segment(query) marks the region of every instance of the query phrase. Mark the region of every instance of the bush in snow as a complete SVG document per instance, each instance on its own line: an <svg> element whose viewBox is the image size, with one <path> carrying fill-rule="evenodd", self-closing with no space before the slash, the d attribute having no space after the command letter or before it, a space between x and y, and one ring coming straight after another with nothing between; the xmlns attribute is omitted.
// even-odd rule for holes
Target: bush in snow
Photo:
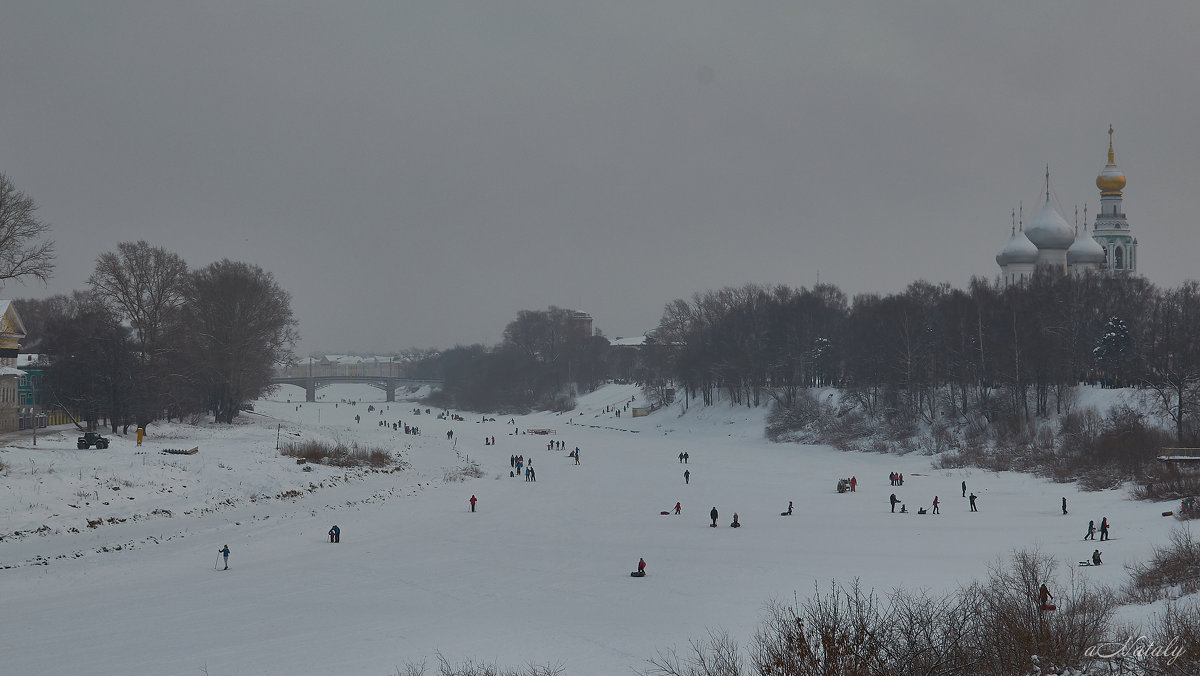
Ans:
<svg viewBox="0 0 1200 676"><path fill-rule="evenodd" d="M1169 596L1178 596L1200 591L1200 544L1187 528L1178 528L1171 533L1169 545L1153 549L1149 562L1128 566L1131 579L1127 591L1132 599L1151 601Z"/></svg>
<svg viewBox="0 0 1200 676"><path fill-rule="evenodd" d="M302 458L308 462L344 467L362 466L377 467L389 466L393 461L391 454L383 449L371 447L360 447L356 442L348 446L340 442L330 444L315 440L307 440L284 448L280 451L283 456Z"/></svg>
<svg viewBox="0 0 1200 676"><path fill-rule="evenodd" d="M1145 660L1139 665L1147 676L1189 675L1200 674L1200 601L1193 599L1189 601L1181 601L1169 603L1164 611L1155 617L1149 628L1147 638L1156 646L1177 646L1183 650L1173 664L1168 664L1160 657Z"/></svg>
<svg viewBox="0 0 1200 676"><path fill-rule="evenodd" d="M523 668L501 667L493 663L476 663L472 661L467 661L460 664L453 664L439 652L437 656L438 662L436 676L559 676L566 672L561 665L538 665L530 664ZM408 664L403 671L397 669L396 676L424 676L426 672L426 666L423 661L421 664Z"/></svg>
<svg viewBox="0 0 1200 676"><path fill-rule="evenodd" d="M848 587L831 586L829 591L789 605L771 603L746 652L752 668L745 668L738 646L725 633L711 632L706 640L693 641L683 654L671 649L651 660L644 676L738 676L751 673L766 676L850 676L956 674L1003 676L1031 673L1031 656L1038 655L1036 674L1058 674L1068 664L1074 673L1087 662L1086 648L1111 639L1113 602L1108 591L1073 576L1064 587L1054 578L1054 560L1040 553L1019 551L1009 561L995 566L986 580L944 595L894 590L885 600L855 584ZM1058 610L1042 610L1038 592L1043 582L1053 589Z"/></svg>

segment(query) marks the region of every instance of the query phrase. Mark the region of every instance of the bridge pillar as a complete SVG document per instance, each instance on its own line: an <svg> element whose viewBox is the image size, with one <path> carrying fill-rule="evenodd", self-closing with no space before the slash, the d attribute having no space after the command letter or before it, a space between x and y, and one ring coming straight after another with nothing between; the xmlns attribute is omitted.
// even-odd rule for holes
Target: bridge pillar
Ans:
<svg viewBox="0 0 1200 676"><path fill-rule="evenodd" d="M396 379L392 377L388 377L386 380L386 384L385 389L387 402L395 402Z"/></svg>
<svg viewBox="0 0 1200 676"><path fill-rule="evenodd" d="M315 379L312 378L308 378L305 383L306 397L306 402L316 402L316 394Z"/></svg>

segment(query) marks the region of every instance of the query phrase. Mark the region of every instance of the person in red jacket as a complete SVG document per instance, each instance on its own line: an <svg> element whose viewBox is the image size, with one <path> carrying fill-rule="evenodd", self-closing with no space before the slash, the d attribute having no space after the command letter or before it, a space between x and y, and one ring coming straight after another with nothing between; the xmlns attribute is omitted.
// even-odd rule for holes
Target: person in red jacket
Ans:
<svg viewBox="0 0 1200 676"><path fill-rule="evenodd" d="M851 492L855 492L857 483L856 477L852 475L850 482L850 488Z"/></svg>
<svg viewBox="0 0 1200 676"><path fill-rule="evenodd" d="M677 515L681 513L681 506L680 502L677 502L674 508L674 513Z"/></svg>
<svg viewBox="0 0 1200 676"><path fill-rule="evenodd" d="M638 572L643 575L645 574L646 563L643 558L639 558Z"/></svg>
<svg viewBox="0 0 1200 676"><path fill-rule="evenodd" d="M475 496L473 495L472 495L469 501L470 502L471 512L475 512L475 508L477 500Z"/></svg>

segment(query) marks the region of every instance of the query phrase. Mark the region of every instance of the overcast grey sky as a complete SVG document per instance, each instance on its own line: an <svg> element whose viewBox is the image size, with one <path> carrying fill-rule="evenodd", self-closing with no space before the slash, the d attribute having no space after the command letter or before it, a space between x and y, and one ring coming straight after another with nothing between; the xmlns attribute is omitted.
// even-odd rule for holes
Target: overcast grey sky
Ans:
<svg viewBox="0 0 1200 676"><path fill-rule="evenodd" d="M1071 223L1075 204L1099 205L1094 179L1105 163L1108 124L1116 127L1117 162L1128 178L1124 205L1139 245L1139 269L1155 283L1171 286L1197 276L1197 113L1200 102L1200 3L1011 1L999 2L779 2L635 1L337 2L13 0L0 9L0 170L35 199L58 244L58 265L51 285L6 286L5 297L41 296L83 288L99 254L140 238L179 254L194 268L225 257L260 265L293 295L302 351L371 351L495 342L517 311L554 305L587 311L608 337L638 335L656 325L666 302L700 291L753 283L810 286L820 277L849 293L897 291L919 277L963 286L972 274L996 275L994 256L1008 239L1011 209L1024 200L1027 216L1037 212L1046 162L1057 206Z"/></svg>

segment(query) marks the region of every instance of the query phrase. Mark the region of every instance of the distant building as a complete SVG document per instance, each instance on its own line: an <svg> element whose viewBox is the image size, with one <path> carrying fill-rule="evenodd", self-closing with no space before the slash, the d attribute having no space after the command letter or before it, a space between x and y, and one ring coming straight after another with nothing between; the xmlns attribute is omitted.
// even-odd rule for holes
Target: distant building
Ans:
<svg viewBox="0 0 1200 676"><path fill-rule="evenodd" d="M1137 240L1132 235L1123 210L1122 201L1126 178L1116 165L1112 139L1113 129L1110 125L1109 136L1108 161L1095 181L1101 193L1101 207L1089 236L1085 209L1084 228L1070 226L1051 204L1048 169L1046 180L1046 201L1041 211L1026 229L1022 220L1019 228L1014 214L1011 238L996 258L1006 285L1030 278L1037 267L1049 266L1068 274L1082 274L1090 270L1102 271L1114 274L1131 274L1137 272Z"/></svg>
<svg viewBox="0 0 1200 676"><path fill-rule="evenodd" d="M0 300L0 432L16 431L19 427L18 413L19 409L19 398L18 393L19 381L26 373L16 368L20 344L26 333L22 322L11 300Z"/></svg>

